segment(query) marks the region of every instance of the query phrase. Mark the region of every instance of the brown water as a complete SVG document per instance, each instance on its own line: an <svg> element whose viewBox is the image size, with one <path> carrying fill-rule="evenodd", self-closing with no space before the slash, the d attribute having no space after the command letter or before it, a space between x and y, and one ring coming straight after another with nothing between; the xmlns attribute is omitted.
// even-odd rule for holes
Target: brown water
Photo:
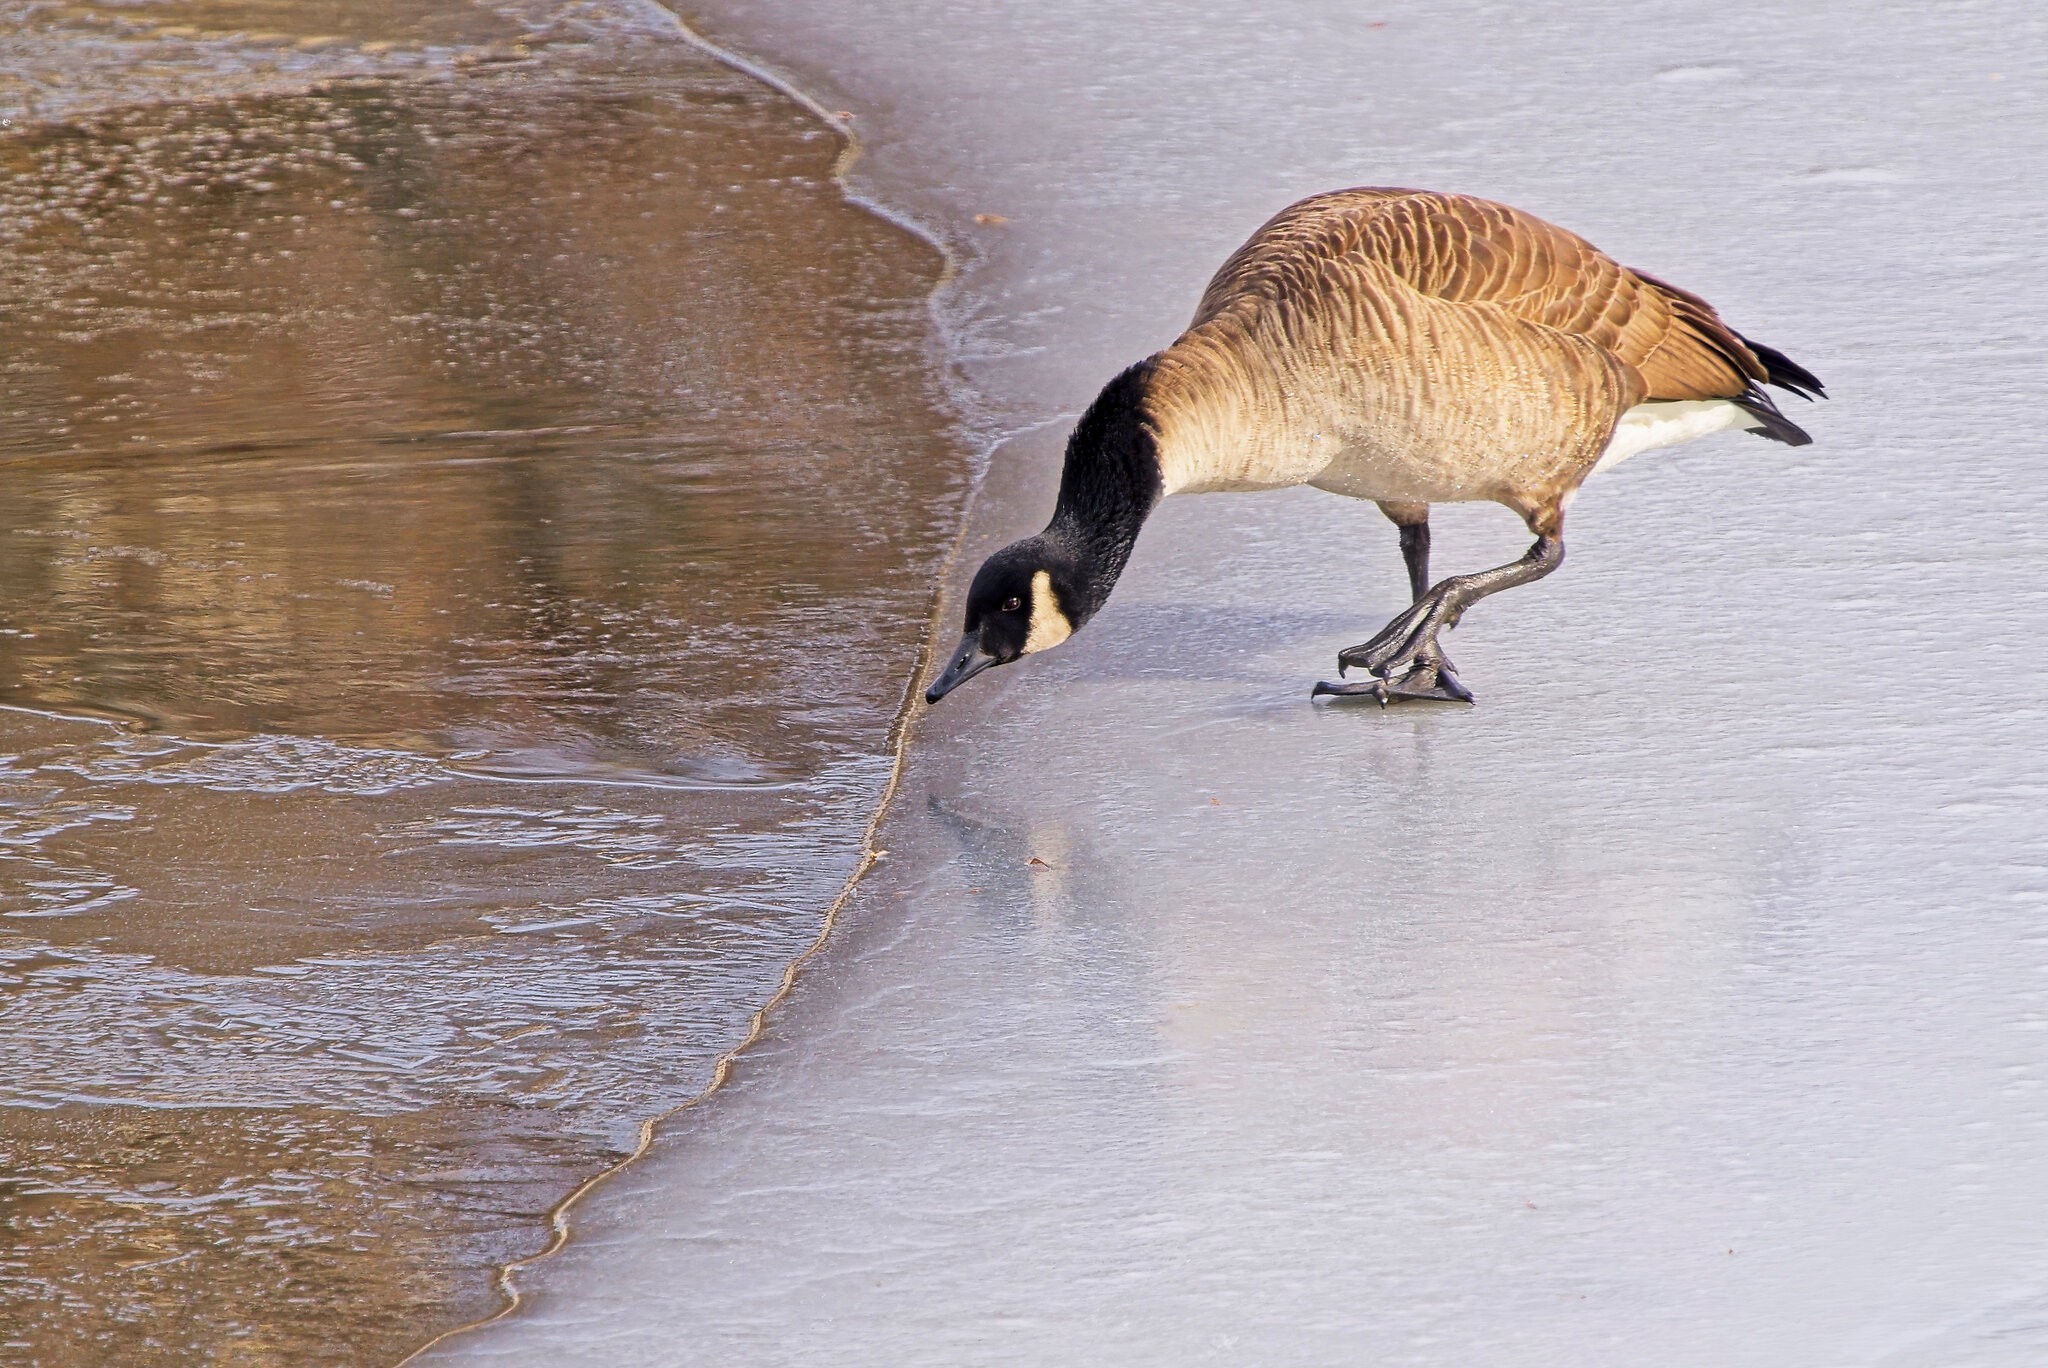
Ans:
<svg viewBox="0 0 2048 1368"><path fill-rule="evenodd" d="M926 245L844 202L829 173L841 143L794 105L694 52L655 17L585 5L541 21L505 6L249 4L32 5L1 40L0 313L0 1027L0 1360L47 1363L380 1362L496 1304L491 1269L544 1244L548 1208L631 1143L638 1121L699 1091L855 866L966 467L934 379L926 300L941 264Z"/></svg>

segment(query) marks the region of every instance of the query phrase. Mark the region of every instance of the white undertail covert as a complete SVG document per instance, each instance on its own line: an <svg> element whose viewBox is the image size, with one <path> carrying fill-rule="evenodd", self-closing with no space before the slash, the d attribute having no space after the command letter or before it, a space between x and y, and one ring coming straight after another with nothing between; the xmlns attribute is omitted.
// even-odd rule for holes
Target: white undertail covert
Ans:
<svg viewBox="0 0 2048 1368"><path fill-rule="evenodd" d="M1644 451L1679 444L1722 430L1759 427L1757 418L1730 400L1717 399L1652 402L1637 405L1623 414L1610 441L1587 478Z"/></svg>

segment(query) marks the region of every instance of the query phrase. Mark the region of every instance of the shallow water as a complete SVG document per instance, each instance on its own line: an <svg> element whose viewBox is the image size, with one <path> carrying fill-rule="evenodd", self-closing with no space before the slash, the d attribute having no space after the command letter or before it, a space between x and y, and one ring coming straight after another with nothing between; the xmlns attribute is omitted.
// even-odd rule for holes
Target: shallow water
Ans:
<svg viewBox="0 0 2048 1368"><path fill-rule="evenodd" d="M836 5L728 0L713 29L834 92L871 137L867 183L980 245L957 299L978 383L1025 420L1074 412L1114 370L1171 339L1222 256L1290 197L1347 183L1429 184L1509 198L1713 299L1736 325L1813 366L1838 397L1800 414L1817 443L1795 452L1731 434L1602 475L1573 507L1566 569L1476 608L1450 642L1478 708L1311 706L1307 687L1402 603L1394 534L1374 510L1308 492L1169 501L1103 615L1058 652L976 679L926 718L884 839L892 852L727 1088L667 1129L648 1160L592 1196L563 1255L525 1271L523 1313L446 1347L445 1362L660 1364L685 1340L709 1362L870 1364L1911 1365L2048 1363L2048 938L2048 678L2037 423L2048 277L2027 248L2040 212L2044 20L2027 6L1425 5ZM1058 423L998 453L962 565L1044 520L1062 433ZM1501 509L1438 514L1439 572L1505 562L1527 542Z"/></svg>
<svg viewBox="0 0 2048 1368"><path fill-rule="evenodd" d="M822 923L891 767L890 737L963 480L964 454L941 409L925 301L942 265L932 248L845 202L831 175L842 141L793 104L684 45L665 15L628 6L288 5L33 6L7 37L12 123L0 141L0 373L9 419L0 447L0 941L0 1356L11 1362L380 1361L494 1304L493 1265L540 1247L553 1201L632 1143L639 1120L691 1097Z"/></svg>

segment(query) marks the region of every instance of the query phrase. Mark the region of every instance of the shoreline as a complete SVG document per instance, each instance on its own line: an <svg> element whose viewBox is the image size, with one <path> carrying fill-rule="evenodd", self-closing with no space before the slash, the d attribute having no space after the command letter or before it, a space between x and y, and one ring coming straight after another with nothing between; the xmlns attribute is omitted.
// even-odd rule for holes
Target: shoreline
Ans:
<svg viewBox="0 0 2048 1368"><path fill-rule="evenodd" d="M867 876L887 853L878 842L906 768L924 677L931 671L947 580L955 566L986 468L974 473L955 535L945 554L918 645L916 660L890 727L888 778L861 836L857 865L825 909L816 939L787 964L775 992L754 1009L745 1035L716 1058L707 1084L685 1100L639 1122L632 1150L579 1184L548 1211L549 1242L539 1251L499 1266L494 1282L504 1303L489 1314L440 1332L397 1359L397 1368L414 1363L443 1345L514 1315L522 1304L518 1275L558 1254L573 1238L573 1221L579 1204L646 1158L661 1130L712 1098L739 1066L740 1058L762 1035L772 1014L789 998L806 966L827 948L843 912ZM841 141L841 151L829 173L846 202L930 246L944 265L926 300L939 347L947 346L938 300L959 275L957 251L943 234L855 189L846 178L864 151L858 130L798 86L764 66L699 34L680 14L653 0L644 1L669 18L682 40L711 59L765 86L805 111ZM959 387L949 384L949 392L959 399Z"/></svg>

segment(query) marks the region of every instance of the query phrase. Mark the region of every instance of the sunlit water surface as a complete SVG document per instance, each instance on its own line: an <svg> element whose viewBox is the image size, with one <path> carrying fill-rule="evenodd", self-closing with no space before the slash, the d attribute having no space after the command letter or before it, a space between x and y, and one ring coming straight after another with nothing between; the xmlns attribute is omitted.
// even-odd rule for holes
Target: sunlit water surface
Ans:
<svg viewBox="0 0 2048 1368"><path fill-rule="evenodd" d="M381 1361L494 1304L491 1267L542 1245L552 1203L630 1143L638 1122L699 1090L847 878L889 767L888 741L963 478L960 445L939 414L924 303L941 264L925 244L845 203L829 173L842 144L791 103L703 58L656 11L430 4L28 5L0 35L0 394L0 1066L0 1358L8 1362Z"/></svg>

